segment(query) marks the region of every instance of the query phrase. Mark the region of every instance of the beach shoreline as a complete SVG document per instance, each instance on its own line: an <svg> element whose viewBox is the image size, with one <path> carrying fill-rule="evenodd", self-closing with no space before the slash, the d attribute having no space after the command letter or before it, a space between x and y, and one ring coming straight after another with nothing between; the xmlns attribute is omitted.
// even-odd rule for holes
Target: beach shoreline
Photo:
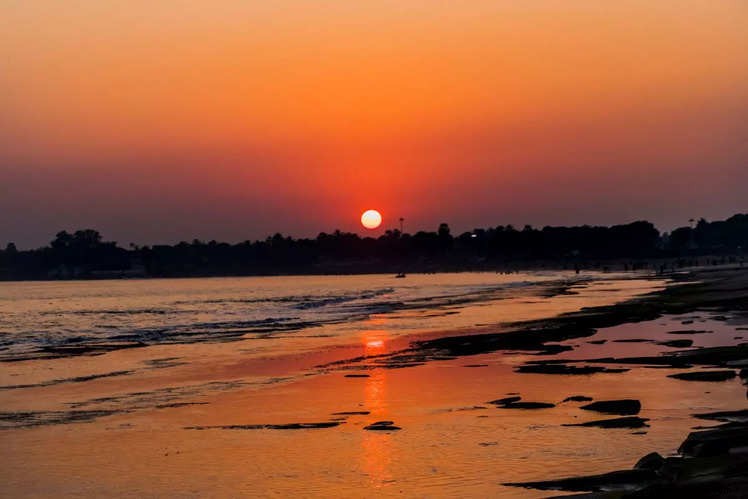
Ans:
<svg viewBox="0 0 748 499"><path fill-rule="evenodd" d="M385 496L401 493L427 494L435 484L447 485L446 494L521 496L538 497L546 494L499 484L531 482L556 477L601 473L626 466L650 451L673 452L692 425L687 397L699 385L666 377L683 369L669 364L663 369L641 368L607 360L568 357L589 348L613 348L622 354L636 348L667 349L656 342L589 344L601 335L641 323L648 332L667 317L667 330L707 306L709 315L695 320L711 327L727 323L714 317L731 314L745 302L747 277L744 271L723 269L715 273L679 275L677 285L614 305L569 312L557 317L467 329L455 333L431 331L427 336L401 336L383 344L380 335L362 336L365 356L355 355L356 347L333 349L330 358L304 357L306 367L287 379L284 369L270 370L257 386L244 375L268 365L260 361L205 365L221 380L193 389L186 385L170 392L144 390L107 399L83 389L87 383L71 383L37 390L65 389L68 397L74 394L85 403L74 408L81 420L49 425L59 414L50 408L34 426L1 432L8 445L8 490L20 492L31 484L9 471L24 466L48 470L42 481L56 484L61 492L90 494L108 485L120 495L158 491L189 495L188 490L205 490L206 482L191 477L181 486L168 480L196 466L206 456L226 464L211 471L220 477L239 479L241 487L224 485L215 494L264 495L257 492L292 493L294 480L284 477L277 460L291 445L319 458L315 465L294 452L283 467L312 481L310 495L323 496L333 488L346 497L362 486ZM564 399L581 393L596 400L637 396L652 428L628 429L578 429L563 425L597 420ZM699 397L699 412L736 410L738 382L710 384L712 394ZM40 452L74 455L88 448L88 461L105 463L98 472L75 459L61 470L83 476L77 486L58 473ZM604 446L611 437L631 442L631 450L605 449L595 463L574 457L591 451L589 445ZM122 464L100 454L96 442L104 438L118 449L133 448ZM455 462L424 468L430 445L438 445ZM148 489L144 480L153 478L153 470L131 462L135 459L166 466L162 483ZM522 403L545 403L554 407L536 409L486 403L504 397L520 397ZM235 460L254 465L253 485L236 477ZM485 473L500 461L513 470L487 480ZM577 375L558 372L558 365L599 369ZM266 456L240 457L244 445L261 447ZM162 373L179 372L178 360L164 360ZM392 421L394 429L364 430L378 421ZM128 376L93 381L123 387ZM125 462L139 470L129 478L118 476ZM658 401L662 382L666 382L674 398ZM552 371L519 373L522 366L539 366ZM92 358L135 354L126 350ZM551 450L558 445L568 445L561 455ZM156 447L167 449L168 456L154 454ZM577 440L582 431L591 442ZM119 482L128 484L126 490L114 487ZM665 427L657 420L672 421Z"/></svg>

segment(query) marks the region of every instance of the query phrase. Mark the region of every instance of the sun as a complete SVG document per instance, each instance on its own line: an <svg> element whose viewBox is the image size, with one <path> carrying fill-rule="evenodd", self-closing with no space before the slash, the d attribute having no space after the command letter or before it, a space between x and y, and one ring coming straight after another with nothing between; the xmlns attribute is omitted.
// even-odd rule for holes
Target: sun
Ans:
<svg viewBox="0 0 748 499"><path fill-rule="evenodd" d="M377 211L372 209L364 212L361 217L361 222L364 227L368 229L376 229L381 225L382 221L382 215Z"/></svg>

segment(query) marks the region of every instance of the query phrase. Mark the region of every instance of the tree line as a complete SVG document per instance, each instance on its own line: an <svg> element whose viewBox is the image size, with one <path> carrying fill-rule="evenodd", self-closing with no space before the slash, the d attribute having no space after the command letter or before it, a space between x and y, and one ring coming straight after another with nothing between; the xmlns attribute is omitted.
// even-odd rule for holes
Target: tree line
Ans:
<svg viewBox="0 0 748 499"><path fill-rule="evenodd" d="M435 232L421 231L411 234L389 229L377 237L365 237L337 230L331 233L321 233L315 238L295 239L278 233L263 240L242 242L237 244L196 240L171 245L131 246L124 248L112 241L104 241L100 233L91 229L57 233L49 245L37 249L20 251L11 242L0 252L0 279L98 278L115 277L154 277L336 273L441 271L543 267L568 268L607 267L613 260L629 268L635 268L647 260L668 258L688 262L706 255L741 262L748 243L748 214L737 214L724 221L709 222L703 219L668 233L660 233L652 223L645 221L609 226L544 227L539 229L528 225L520 229L509 225L477 229L454 236L446 223L442 223Z"/></svg>

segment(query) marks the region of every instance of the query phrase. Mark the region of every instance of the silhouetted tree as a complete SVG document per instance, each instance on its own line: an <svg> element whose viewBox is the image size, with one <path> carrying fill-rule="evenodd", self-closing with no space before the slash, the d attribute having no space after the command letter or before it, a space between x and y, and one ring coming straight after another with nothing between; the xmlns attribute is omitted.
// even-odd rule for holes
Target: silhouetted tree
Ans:
<svg viewBox="0 0 748 499"><path fill-rule="evenodd" d="M11 242L0 253L0 278L90 277L112 275L107 273L126 270L136 265L152 276L226 275L323 272L370 272L394 269L398 272L412 268L427 270L483 268L509 264L519 266L536 262L555 262L559 265L582 265L612 259L641 259L653 257L677 257L704 255L743 254L748 245L748 215L740 214L723 221L709 222L704 219L661 236L651 223L643 221L611 226L544 227L540 230L526 224L520 232L511 225L475 229L455 237L446 223L440 224L435 232L420 231L412 235L390 228L376 239L336 230L331 233L321 232L315 239L296 239L277 233L259 241L246 241L233 245L212 240L207 243L197 239L172 245L138 246L132 245L126 250L103 240L99 232L89 229L73 232L59 231L47 247L20 252Z"/></svg>

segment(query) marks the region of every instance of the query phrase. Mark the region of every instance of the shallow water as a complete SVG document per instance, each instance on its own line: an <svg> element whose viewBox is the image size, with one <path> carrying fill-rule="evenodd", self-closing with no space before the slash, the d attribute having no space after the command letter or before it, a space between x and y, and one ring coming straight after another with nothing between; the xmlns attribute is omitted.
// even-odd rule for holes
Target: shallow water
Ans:
<svg viewBox="0 0 748 499"><path fill-rule="evenodd" d="M230 341L238 339L277 338L282 332L295 332L338 324L353 325L376 314L388 315L393 331L470 325L460 318L440 319L465 304L493 303L499 300L532 296L544 290L540 285L569 277L561 273L545 273L501 275L484 273L451 274L448 278L438 275L413 275L406 280L379 275L334 277L316 276L109 281L4 283L0 287L0 340L4 359L17 359L21 354L42 355L51 348L104 344L125 345L135 342L162 344ZM345 335L346 327L326 328L326 335Z"/></svg>
<svg viewBox="0 0 748 499"><path fill-rule="evenodd" d="M255 496L362 496L371 495L443 496L544 496L548 493L505 487L501 483L611 470L630 466L647 451L674 451L691 426L704 423L690 417L693 412L738 408L746 393L740 382L696 383L666 378L675 370L632 367L630 372L572 376L515 373L514 368L527 360L651 354L669 348L653 342L688 337L696 345L734 344L741 331L721 318L706 313L606 328L588 337L565 341L573 350L551 357L500 351L397 369L344 370L318 367L337 360L380 355L406 347L412 339L500 330L498 323L547 317L585 307L614 303L662 287L664 282L621 275L578 276L561 273L497 275L496 273L419 275L397 280L389 276L305 277L44 283L7 283L0 285L0 327L4 361L23 356L29 360L0 363L2 490L6 495ZM561 426L605 416L578 409L579 403L560 403L565 397L580 394L600 399L640 398L643 416L652 420L644 431ZM556 403L554 408L530 411L501 409L485 403L518 391L524 400ZM340 426L304 430L226 429L230 426L333 422ZM364 431L364 426L378 420L393 420L402 430L391 432ZM715 332L689 336L669 335L677 329L703 329ZM614 341L634 338L654 341L629 343ZM340 412L368 412L355 415L334 415Z"/></svg>

